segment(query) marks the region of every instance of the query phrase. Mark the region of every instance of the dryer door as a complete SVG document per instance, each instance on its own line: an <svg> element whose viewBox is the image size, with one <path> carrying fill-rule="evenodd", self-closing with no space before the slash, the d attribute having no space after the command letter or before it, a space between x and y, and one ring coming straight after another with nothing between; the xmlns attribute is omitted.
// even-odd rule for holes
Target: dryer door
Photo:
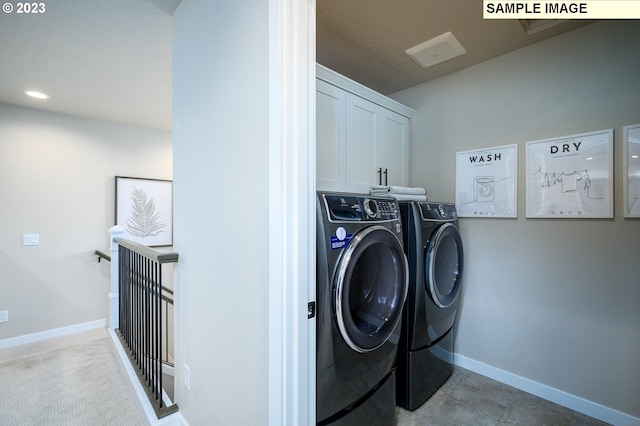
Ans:
<svg viewBox="0 0 640 426"><path fill-rule="evenodd" d="M427 247L425 263L425 276L427 277L426 290L429 294L436 305L442 308L448 307L454 303L460 291L463 268L463 248L461 238L457 227L451 223L447 223L437 228L431 237Z"/></svg>
<svg viewBox="0 0 640 426"><path fill-rule="evenodd" d="M357 352L369 352L383 345L393 333L400 318L408 287L408 267L401 243L390 230L381 226L371 226L356 234L345 249L338 263L334 281L336 320L342 336L348 345Z"/></svg>

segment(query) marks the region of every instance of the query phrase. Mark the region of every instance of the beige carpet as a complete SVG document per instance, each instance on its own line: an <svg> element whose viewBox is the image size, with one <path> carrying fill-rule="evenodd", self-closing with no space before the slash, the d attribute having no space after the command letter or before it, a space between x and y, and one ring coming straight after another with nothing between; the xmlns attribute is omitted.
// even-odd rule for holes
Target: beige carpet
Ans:
<svg viewBox="0 0 640 426"><path fill-rule="evenodd" d="M0 351L0 424L8 426L55 425L76 426L93 425L149 425L146 417L127 375L123 368L111 338L104 328L88 332Z"/></svg>

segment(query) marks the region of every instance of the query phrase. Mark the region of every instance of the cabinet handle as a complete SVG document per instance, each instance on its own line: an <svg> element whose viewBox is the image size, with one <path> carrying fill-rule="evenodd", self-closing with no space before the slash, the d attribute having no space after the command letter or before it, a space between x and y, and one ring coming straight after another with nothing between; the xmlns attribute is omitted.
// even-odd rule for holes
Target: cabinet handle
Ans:
<svg viewBox="0 0 640 426"><path fill-rule="evenodd" d="M379 185L382 185L382 168L380 167L378 171L379 177Z"/></svg>
<svg viewBox="0 0 640 426"><path fill-rule="evenodd" d="M388 169L385 169L384 173L385 177L385 185L388 185Z"/></svg>

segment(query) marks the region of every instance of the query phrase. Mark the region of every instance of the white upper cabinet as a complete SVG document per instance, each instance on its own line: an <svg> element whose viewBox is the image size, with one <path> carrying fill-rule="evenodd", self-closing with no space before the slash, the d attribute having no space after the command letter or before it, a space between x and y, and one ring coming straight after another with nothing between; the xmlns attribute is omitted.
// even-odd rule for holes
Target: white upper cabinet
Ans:
<svg viewBox="0 0 640 426"><path fill-rule="evenodd" d="M317 64L316 93L316 124L317 190L363 193L369 193L371 186L376 184L406 186L408 181L409 120L416 112L364 86Z"/></svg>
<svg viewBox="0 0 640 426"><path fill-rule="evenodd" d="M346 93L346 177L345 188L346 192L368 193L375 179L376 157L375 141L379 132L379 113L377 105L351 93Z"/></svg>
<svg viewBox="0 0 640 426"><path fill-rule="evenodd" d="M316 184L318 189L330 190L341 187L344 192L345 172L345 96L346 92L321 80L316 80L316 169L317 179Z"/></svg>
<svg viewBox="0 0 640 426"><path fill-rule="evenodd" d="M408 186L409 142L409 118L385 109L381 107L379 120L380 130L378 134L376 152L376 165L378 172L378 182L383 185Z"/></svg>

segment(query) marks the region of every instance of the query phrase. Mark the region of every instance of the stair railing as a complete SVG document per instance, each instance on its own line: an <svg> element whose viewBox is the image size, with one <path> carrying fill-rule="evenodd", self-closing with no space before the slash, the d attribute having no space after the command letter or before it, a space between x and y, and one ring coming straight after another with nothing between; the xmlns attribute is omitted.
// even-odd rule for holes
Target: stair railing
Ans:
<svg viewBox="0 0 640 426"><path fill-rule="evenodd" d="M169 310L173 311L173 292L168 288L163 286L163 265L178 262L178 254L161 252L121 237L123 231L121 227L117 226L110 229L112 236L111 260L112 272L112 281L110 325L119 337L158 418L164 417L177 411L178 406L163 396L162 371L163 362L169 361L169 333L173 328L170 323Z"/></svg>

